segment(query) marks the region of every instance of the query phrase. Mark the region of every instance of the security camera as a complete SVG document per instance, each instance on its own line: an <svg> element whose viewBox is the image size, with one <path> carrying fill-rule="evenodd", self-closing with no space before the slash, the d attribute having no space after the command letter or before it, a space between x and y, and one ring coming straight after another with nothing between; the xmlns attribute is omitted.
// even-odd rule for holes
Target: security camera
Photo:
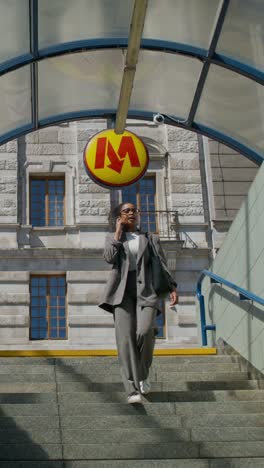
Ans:
<svg viewBox="0 0 264 468"><path fill-rule="evenodd" d="M164 123L165 119L163 115L159 113L158 114L154 114L153 117L153 122L158 125L160 125Z"/></svg>

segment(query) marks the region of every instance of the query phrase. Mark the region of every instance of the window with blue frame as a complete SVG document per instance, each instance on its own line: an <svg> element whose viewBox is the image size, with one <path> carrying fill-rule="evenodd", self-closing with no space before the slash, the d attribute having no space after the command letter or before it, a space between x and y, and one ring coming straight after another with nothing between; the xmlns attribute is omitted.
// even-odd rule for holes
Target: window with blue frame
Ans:
<svg viewBox="0 0 264 468"><path fill-rule="evenodd" d="M156 233L157 231L156 208L156 183L155 176L147 176L140 180L137 184L130 186L121 189L121 202L128 202L132 203L136 205L140 212L139 216L140 226L141 230Z"/></svg>
<svg viewBox="0 0 264 468"><path fill-rule="evenodd" d="M64 177L31 177L30 182L30 222L32 226L63 226L65 223L65 200L64 202L65 194L65 182Z"/></svg>
<svg viewBox="0 0 264 468"><path fill-rule="evenodd" d="M66 310L66 279L64 275L54 275L50 276L46 275L39 275L37 276L31 276L30 283L30 339L44 340L47 339L67 339Z"/></svg>

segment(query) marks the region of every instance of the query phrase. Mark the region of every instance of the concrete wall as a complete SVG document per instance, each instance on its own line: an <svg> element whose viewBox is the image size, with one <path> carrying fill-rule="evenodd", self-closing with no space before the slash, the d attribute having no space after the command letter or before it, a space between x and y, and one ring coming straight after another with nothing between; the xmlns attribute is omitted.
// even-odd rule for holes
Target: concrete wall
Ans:
<svg viewBox="0 0 264 468"><path fill-rule="evenodd" d="M264 231L264 165L261 166L238 213L212 266L212 271L217 274L243 288L259 296L264 298L264 284L263 280L264 264L264 245L263 241ZM216 285L211 286L207 278L203 284L207 317L207 323L216 323L216 333L208 332L209 344L216 344L219 339L223 339L256 367L263 372L264 368L264 307L254 302L252 305L250 301L239 301L237 293L227 288Z"/></svg>

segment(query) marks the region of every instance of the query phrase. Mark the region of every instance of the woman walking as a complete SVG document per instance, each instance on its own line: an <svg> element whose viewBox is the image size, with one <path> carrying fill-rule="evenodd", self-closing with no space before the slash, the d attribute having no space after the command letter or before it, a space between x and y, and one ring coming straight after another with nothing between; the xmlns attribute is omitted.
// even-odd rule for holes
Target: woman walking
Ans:
<svg viewBox="0 0 264 468"><path fill-rule="evenodd" d="M137 209L133 203L122 203L113 210L113 215L115 222L115 231L107 234L105 243L104 258L108 264L112 264L112 269L104 293L103 301L98 306L114 314L116 340L121 374L127 396L128 403L142 403L141 394L146 394L150 392L149 370L151 365L155 341L155 322L159 298L153 287L152 272L150 258L150 251L148 237L143 233L137 230ZM170 288L170 305L177 304L177 285L167 268L165 259L158 236L153 234L152 239L161 260L163 267L169 276Z"/></svg>

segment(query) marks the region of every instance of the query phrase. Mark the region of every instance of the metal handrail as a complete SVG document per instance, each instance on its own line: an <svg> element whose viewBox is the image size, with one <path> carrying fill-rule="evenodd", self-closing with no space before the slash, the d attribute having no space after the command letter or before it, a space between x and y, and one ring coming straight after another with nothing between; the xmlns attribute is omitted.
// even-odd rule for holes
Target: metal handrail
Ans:
<svg viewBox="0 0 264 468"><path fill-rule="evenodd" d="M202 282L205 276L211 277L210 278L211 283L219 284L223 284L239 293L239 300L251 300L260 304L264 306L264 300L258 296L246 290L223 278L207 270L202 270L201 274L198 280L196 290L196 295L199 301L200 307L201 328L202 340L202 345L207 347L207 331L216 329L216 325L206 325L205 307L204 302L204 297L202 293Z"/></svg>

